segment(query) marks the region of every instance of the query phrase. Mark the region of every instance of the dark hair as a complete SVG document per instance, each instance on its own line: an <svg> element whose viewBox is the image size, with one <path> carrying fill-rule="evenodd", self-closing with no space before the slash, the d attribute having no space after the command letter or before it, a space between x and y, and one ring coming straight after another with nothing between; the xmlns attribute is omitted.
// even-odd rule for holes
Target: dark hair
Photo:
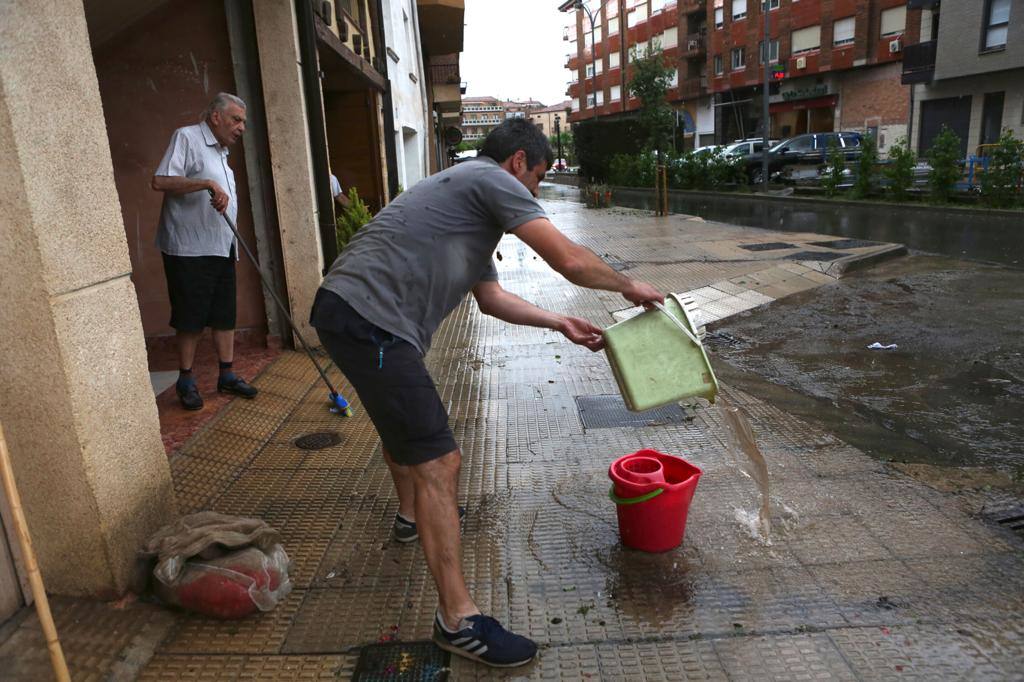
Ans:
<svg viewBox="0 0 1024 682"><path fill-rule="evenodd" d="M488 134L477 155L490 157L497 162L502 163L521 149L525 152L527 165L531 168L545 160L549 169L553 163L554 157L548 140L540 129L532 122L524 118L514 118L505 120Z"/></svg>

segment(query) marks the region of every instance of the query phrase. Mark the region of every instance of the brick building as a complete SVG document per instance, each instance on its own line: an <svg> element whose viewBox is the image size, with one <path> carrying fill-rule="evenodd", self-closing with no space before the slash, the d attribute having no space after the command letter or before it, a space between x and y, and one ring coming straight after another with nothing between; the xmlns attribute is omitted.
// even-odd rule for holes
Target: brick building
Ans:
<svg viewBox="0 0 1024 682"><path fill-rule="evenodd" d="M763 7L769 7L769 62L778 73L769 91L771 137L782 138L803 133L844 129L876 133L883 150L906 131L910 110L909 90L900 82L902 49L909 36L916 42L920 13L908 12L906 0L607 0L588 0L564 33L570 47L566 65L577 77L569 86L573 122L599 116L621 115L637 108L638 101L628 97L629 63L635 51L643 53L657 42L675 70L668 99L680 114L677 119L689 147L762 135L762 66L760 56L764 40ZM577 5L567 1L562 7L569 12Z"/></svg>

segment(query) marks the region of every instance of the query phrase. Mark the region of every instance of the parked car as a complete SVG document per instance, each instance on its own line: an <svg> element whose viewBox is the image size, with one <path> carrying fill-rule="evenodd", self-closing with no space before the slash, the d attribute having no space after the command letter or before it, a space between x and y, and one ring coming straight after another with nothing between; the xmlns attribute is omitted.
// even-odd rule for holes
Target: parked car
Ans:
<svg viewBox="0 0 1024 682"><path fill-rule="evenodd" d="M863 136L857 132L828 132L804 134L782 141L769 150L769 177L791 182L818 179L822 166L826 163L829 146L833 143L838 147L847 161L852 161L859 157ZM753 184L762 183L762 153L755 153L745 157L746 174Z"/></svg>
<svg viewBox="0 0 1024 682"><path fill-rule="evenodd" d="M727 156L735 158L740 158L749 156L756 153L760 153L763 150L764 142L763 138L748 138L743 140L738 140L724 147L723 153ZM779 140L769 140L769 145L774 145L778 144Z"/></svg>
<svg viewBox="0 0 1024 682"><path fill-rule="evenodd" d="M726 147L723 145L707 145L701 147L695 148L692 153L697 154L713 154L720 151Z"/></svg>

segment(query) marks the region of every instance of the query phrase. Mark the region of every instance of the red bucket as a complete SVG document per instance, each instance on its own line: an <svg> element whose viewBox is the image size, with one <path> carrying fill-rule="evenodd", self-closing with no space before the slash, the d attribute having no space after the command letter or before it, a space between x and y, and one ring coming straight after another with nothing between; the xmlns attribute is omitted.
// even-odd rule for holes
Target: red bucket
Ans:
<svg viewBox="0 0 1024 682"><path fill-rule="evenodd" d="M680 458L647 449L616 459L609 468L609 476L613 482L609 495L616 504L621 541L628 547L649 552L663 552L677 547L683 540L688 512L701 472L699 468Z"/></svg>

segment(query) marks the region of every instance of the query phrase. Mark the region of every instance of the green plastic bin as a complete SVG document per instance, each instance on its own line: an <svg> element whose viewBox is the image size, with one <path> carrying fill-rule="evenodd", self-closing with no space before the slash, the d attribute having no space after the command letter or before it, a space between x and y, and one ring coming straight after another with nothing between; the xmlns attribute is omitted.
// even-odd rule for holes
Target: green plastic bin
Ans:
<svg viewBox="0 0 1024 682"><path fill-rule="evenodd" d="M668 294L663 307L647 311L607 328L604 333L607 357L628 410L639 412L686 399L701 397L713 403L718 391L718 383L698 335L697 328L687 308L675 294Z"/></svg>

